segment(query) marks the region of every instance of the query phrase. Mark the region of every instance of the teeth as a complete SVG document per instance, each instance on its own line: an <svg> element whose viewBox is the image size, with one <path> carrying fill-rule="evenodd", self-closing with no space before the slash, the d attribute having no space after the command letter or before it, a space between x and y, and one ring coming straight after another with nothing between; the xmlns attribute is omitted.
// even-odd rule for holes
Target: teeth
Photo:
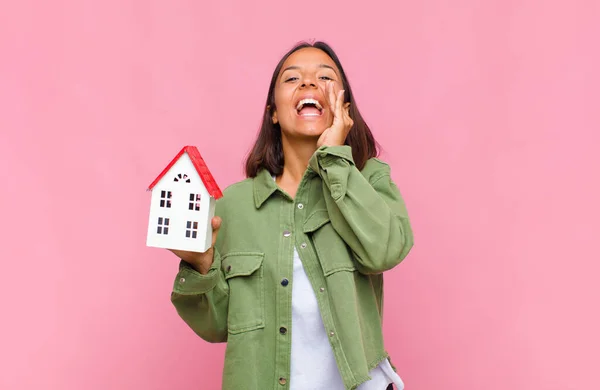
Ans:
<svg viewBox="0 0 600 390"><path fill-rule="evenodd" d="M320 110L322 110L322 107L317 100L313 99L304 99L299 102L296 108L298 111L306 104L313 104Z"/></svg>

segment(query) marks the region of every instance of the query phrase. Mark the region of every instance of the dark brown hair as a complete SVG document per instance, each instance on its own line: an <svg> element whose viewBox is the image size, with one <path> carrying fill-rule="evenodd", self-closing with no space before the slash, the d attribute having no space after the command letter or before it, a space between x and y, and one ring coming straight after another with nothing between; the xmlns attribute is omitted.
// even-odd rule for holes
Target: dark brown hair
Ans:
<svg viewBox="0 0 600 390"><path fill-rule="evenodd" d="M360 171L364 166L367 160L378 155L378 146L368 126L362 117L355 103L351 88L337 55L329 45L320 41L313 43L301 42L288 51L278 63L272 76L269 88L261 126L255 143L246 160L245 167L247 177L255 177L262 168L267 169L271 174L279 175L283 172L284 158L281 136L281 129L279 125L273 123L272 118L275 107L274 90L279 73L284 63L290 55L301 49L310 47L319 49L326 53L333 61L340 72L343 89L345 90L344 102L350 102L349 115L354 123L346 139L345 144L351 147L355 165Z"/></svg>

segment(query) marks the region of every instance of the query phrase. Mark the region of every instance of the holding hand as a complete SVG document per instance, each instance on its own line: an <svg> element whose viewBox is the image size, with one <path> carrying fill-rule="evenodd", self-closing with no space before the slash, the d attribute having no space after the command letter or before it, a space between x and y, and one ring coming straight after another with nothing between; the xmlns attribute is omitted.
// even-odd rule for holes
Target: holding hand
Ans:
<svg viewBox="0 0 600 390"><path fill-rule="evenodd" d="M212 245L207 251L202 253L189 251L175 250L168 249L179 258L188 263L197 271L202 274L207 274L213 263L214 247L219 229L222 221L220 217L214 217L211 222L212 224Z"/></svg>
<svg viewBox="0 0 600 390"><path fill-rule="evenodd" d="M317 147L326 146L344 145L345 140L350 130L354 123L349 114L349 110L350 102L343 104L345 90L341 90L336 94L334 91L334 82L327 82L326 93L328 100L329 108L333 115L333 124L323 132L317 142Z"/></svg>

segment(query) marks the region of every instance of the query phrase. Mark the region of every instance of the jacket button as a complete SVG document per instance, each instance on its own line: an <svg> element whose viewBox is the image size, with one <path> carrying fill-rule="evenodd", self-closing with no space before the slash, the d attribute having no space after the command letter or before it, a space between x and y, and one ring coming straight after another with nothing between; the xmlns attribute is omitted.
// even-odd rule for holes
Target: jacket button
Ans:
<svg viewBox="0 0 600 390"><path fill-rule="evenodd" d="M280 331L281 334L285 334L287 333L287 329L284 327L280 327L279 331Z"/></svg>
<svg viewBox="0 0 600 390"><path fill-rule="evenodd" d="M287 382L286 378L280 377L279 380L280 385L285 385Z"/></svg>
<svg viewBox="0 0 600 390"><path fill-rule="evenodd" d="M283 233L284 238L285 237L289 237L291 234L291 232L287 230L286 229Z"/></svg>
<svg viewBox="0 0 600 390"><path fill-rule="evenodd" d="M282 278L281 285L285 287L286 286L289 284L289 280L285 278L283 280Z"/></svg>
<svg viewBox="0 0 600 390"><path fill-rule="evenodd" d="M227 272L230 272L232 267L230 266L232 265L228 265L227 268Z"/></svg>

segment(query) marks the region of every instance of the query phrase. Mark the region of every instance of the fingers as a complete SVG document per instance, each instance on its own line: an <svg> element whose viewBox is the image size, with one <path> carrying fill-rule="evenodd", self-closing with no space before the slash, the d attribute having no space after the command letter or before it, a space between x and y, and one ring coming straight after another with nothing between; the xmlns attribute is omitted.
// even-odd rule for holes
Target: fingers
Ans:
<svg viewBox="0 0 600 390"><path fill-rule="evenodd" d="M349 114L350 103L345 103L344 98L345 90L335 91L335 83L331 81L328 81L325 88L330 111L332 116L332 123L328 129L326 129L320 137L318 143L319 146L326 144L343 144L345 139L354 123Z"/></svg>
<svg viewBox="0 0 600 390"><path fill-rule="evenodd" d="M340 90L337 94L337 98L335 108L336 116L338 116L341 120L342 118L343 112L342 107L343 109L343 96L345 91L344 90Z"/></svg>
<svg viewBox="0 0 600 390"><path fill-rule="evenodd" d="M213 230L217 230L220 228L222 221L223 220L219 217L217 216L212 218L211 222Z"/></svg>
<svg viewBox="0 0 600 390"><path fill-rule="evenodd" d="M219 217L214 217L211 222L213 231L212 232L212 245L214 248L217 238L218 232L220 228L222 221L223 220Z"/></svg>
<svg viewBox="0 0 600 390"><path fill-rule="evenodd" d="M343 119L343 107L344 101L343 97L345 90L340 90L336 94L334 84L331 80L327 84L327 95L331 112L332 112L334 121Z"/></svg>
<svg viewBox="0 0 600 390"><path fill-rule="evenodd" d="M327 92L329 104L330 108L333 114L335 111L335 100L334 85L332 81L329 81L327 85Z"/></svg>

